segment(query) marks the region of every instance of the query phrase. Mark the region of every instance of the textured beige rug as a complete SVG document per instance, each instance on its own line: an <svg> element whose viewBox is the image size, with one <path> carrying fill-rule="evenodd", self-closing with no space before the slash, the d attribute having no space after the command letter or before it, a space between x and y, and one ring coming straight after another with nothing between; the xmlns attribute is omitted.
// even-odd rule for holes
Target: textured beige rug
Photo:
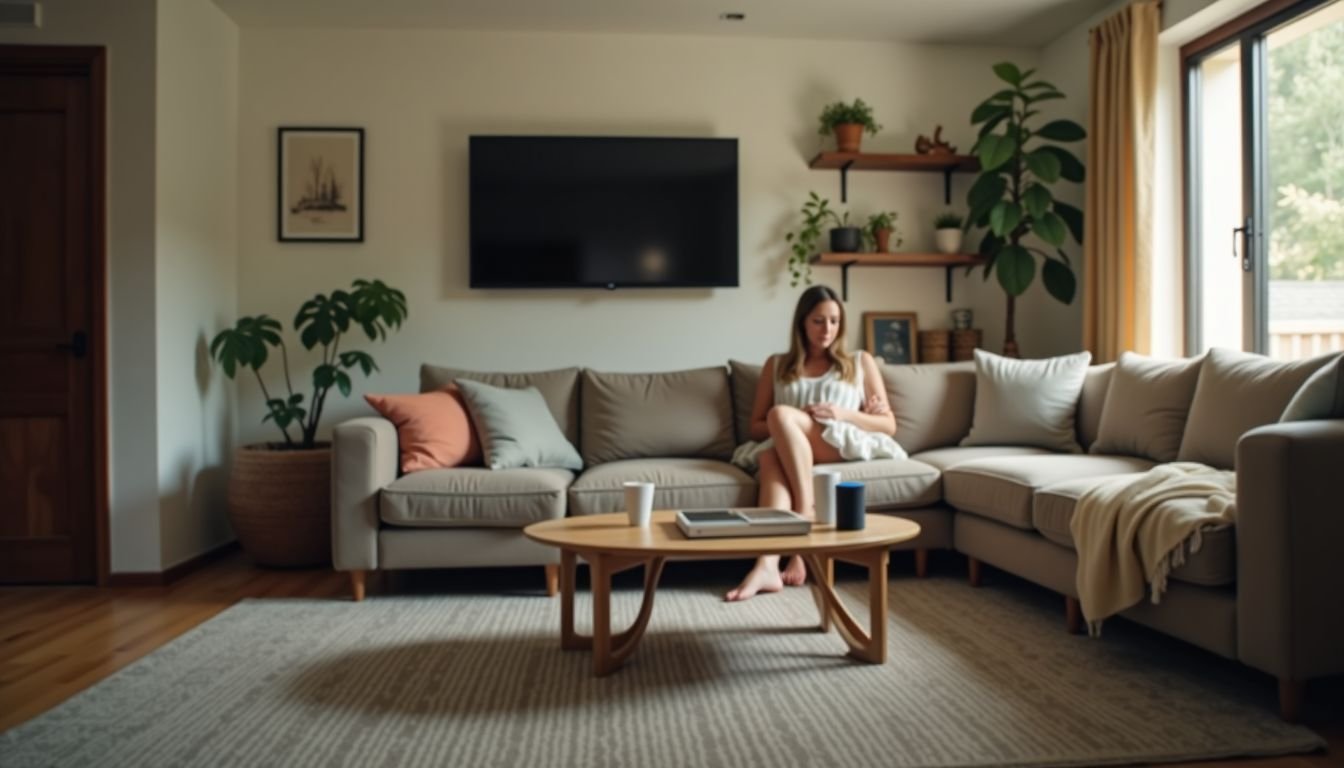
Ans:
<svg viewBox="0 0 1344 768"><path fill-rule="evenodd" d="M1065 634L1057 601L1039 593L1010 589L971 589L953 578L895 579L890 586L890 662L880 667L845 661L839 637L818 633L813 602L804 588L731 606L720 602L718 588L661 590L645 640L625 668L608 679L592 679L588 654L558 650L558 601L542 597L434 595L372 598L365 602L247 600L64 704L0 736L0 763L9 768L37 765L226 765L230 766L429 765L443 766L1094 765L1298 752L1325 746L1317 735L1276 718L1272 684L1235 665L1119 621L1099 640ZM623 624L637 609L638 594L623 590L615 598ZM844 588L857 602L862 584Z"/></svg>

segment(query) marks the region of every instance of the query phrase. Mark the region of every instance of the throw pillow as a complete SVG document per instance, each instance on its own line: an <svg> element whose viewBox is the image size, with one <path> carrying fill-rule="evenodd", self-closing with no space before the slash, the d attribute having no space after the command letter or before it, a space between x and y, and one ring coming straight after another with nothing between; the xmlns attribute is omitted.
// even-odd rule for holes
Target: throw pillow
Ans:
<svg viewBox="0 0 1344 768"><path fill-rule="evenodd" d="M728 371L724 366L655 373L604 373L585 368L581 378L580 452L585 464L589 466L620 460L650 457L700 457L728 461L734 450L732 407Z"/></svg>
<svg viewBox="0 0 1344 768"><path fill-rule="evenodd" d="M1241 435L1253 428L1278 421L1296 392L1310 376L1333 359L1335 354L1294 362L1276 361L1261 355L1219 348L1209 350L1202 367L1178 456L1179 461L1193 461L1224 469L1234 469L1236 444Z"/></svg>
<svg viewBox="0 0 1344 768"><path fill-rule="evenodd" d="M1293 396L1280 419L1281 422L1336 418L1344 417L1344 355L1337 356L1334 363L1325 365L1309 377Z"/></svg>
<svg viewBox="0 0 1344 768"><path fill-rule="evenodd" d="M390 395L366 394L364 399L381 415L393 423L397 430L402 474L428 469L480 464L482 455L478 438L472 427L462 396L454 386L434 392Z"/></svg>
<svg viewBox="0 0 1344 768"><path fill-rule="evenodd" d="M735 441L739 445L750 441L750 424L756 391L763 366L762 364L752 364L730 359L729 361L734 419Z"/></svg>
<svg viewBox="0 0 1344 768"><path fill-rule="evenodd" d="M1103 408L1096 442L1089 449L1089 453L1116 454L1143 457L1159 462L1172 462L1177 457L1203 359L1159 360L1125 351L1118 360Z"/></svg>
<svg viewBox="0 0 1344 768"><path fill-rule="evenodd" d="M462 378L455 382L462 392L473 422L480 436L486 465L494 470L527 467L546 467L580 470L584 465L575 447L565 438L537 387L506 389Z"/></svg>
<svg viewBox="0 0 1344 768"><path fill-rule="evenodd" d="M1081 453L1075 434L1075 418L1078 401L1091 358L1091 352L1085 352L1039 360L1021 360L1004 357L975 349L976 387L973 421L969 434L959 443L963 446L1003 445L1040 447L1063 452Z"/></svg>
<svg viewBox="0 0 1344 768"><path fill-rule="evenodd" d="M896 441L911 455L924 450L955 445L970 431L976 388L975 364L971 361L951 363L880 365L890 406L897 419Z"/></svg>
<svg viewBox="0 0 1344 768"><path fill-rule="evenodd" d="M513 389L522 389L531 386L539 390L567 440L574 444L579 443L579 367L533 372L486 372L436 366L426 363L420 367L420 391L424 392L443 388L457 379L464 378L498 387Z"/></svg>

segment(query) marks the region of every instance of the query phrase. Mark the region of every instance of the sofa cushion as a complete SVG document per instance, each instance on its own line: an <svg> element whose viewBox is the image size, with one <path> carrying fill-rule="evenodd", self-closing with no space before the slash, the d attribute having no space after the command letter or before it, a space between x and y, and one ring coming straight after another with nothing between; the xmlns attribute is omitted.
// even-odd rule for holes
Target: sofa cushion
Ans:
<svg viewBox="0 0 1344 768"><path fill-rule="evenodd" d="M485 465L495 470L529 467L544 468L582 469L583 463L576 449L570 444L554 421L539 391L534 386L514 390L461 378L457 383L469 410L473 424L480 438Z"/></svg>
<svg viewBox="0 0 1344 768"><path fill-rule="evenodd" d="M614 461L592 466L579 477L568 490L570 516L616 512L624 510L624 494L622 483L626 481L642 481L655 483L654 509L682 509L755 506L757 494L757 481L740 469L723 461L700 458L651 458Z"/></svg>
<svg viewBox="0 0 1344 768"><path fill-rule="evenodd" d="M970 431L975 398L976 380L974 361L913 365L880 365L889 402L897 421L896 441L910 454L934 448L957 445Z"/></svg>
<svg viewBox="0 0 1344 768"><path fill-rule="evenodd" d="M1032 498L1036 489L1071 478L1102 476L1145 471L1153 465L1150 461L1133 457L1056 455L989 458L959 464L943 472L944 499L953 507L1026 530L1032 530Z"/></svg>
<svg viewBox="0 0 1344 768"><path fill-rule="evenodd" d="M423 364L420 369L420 391L425 392L444 388L457 379L464 378L510 389L521 389L531 386L538 388L553 417L568 441L575 446L579 443L578 386L579 368L575 367L537 372L503 373L481 372Z"/></svg>
<svg viewBox="0 0 1344 768"><path fill-rule="evenodd" d="M1334 363L1323 366L1310 376L1298 390L1285 408L1280 420L1284 422L1336 418L1344 417L1344 355L1337 356Z"/></svg>
<svg viewBox="0 0 1344 768"><path fill-rule="evenodd" d="M735 443L739 445L751 441L750 434L751 418L756 391L763 365L759 364L752 364L730 359L729 363L734 423Z"/></svg>
<svg viewBox="0 0 1344 768"><path fill-rule="evenodd" d="M1209 350L1202 367L1178 456L1179 461L1192 461L1223 469L1234 469L1236 443L1244 433L1256 427L1277 422L1295 393L1312 374L1335 358L1338 353L1294 362L1281 362L1260 355L1219 348Z"/></svg>
<svg viewBox="0 0 1344 768"><path fill-rule="evenodd" d="M1080 452L1075 425L1077 406L1091 356L1089 351L1041 360L1021 360L1004 357L975 349L976 389L972 427L960 445L1020 445L1041 447L1059 451Z"/></svg>
<svg viewBox="0 0 1344 768"><path fill-rule="evenodd" d="M877 459L866 461L843 462L817 465L817 469L824 468L839 471L842 481L857 481L865 484L865 508L874 510L923 507L935 504L941 500L941 473L936 467L910 459Z"/></svg>
<svg viewBox="0 0 1344 768"><path fill-rule="evenodd" d="M1119 454L1143 457L1159 462L1174 461L1178 453L1203 358L1168 360L1155 359L1126 351L1121 355L1112 378L1102 415L1098 436L1089 451L1093 453Z"/></svg>
<svg viewBox="0 0 1344 768"><path fill-rule="evenodd" d="M1089 366L1081 391L1076 415L1078 439L1081 448L1086 452L1097 438L1102 413L1115 367L1115 362Z"/></svg>
<svg viewBox="0 0 1344 768"><path fill-rule="evenodd" d="M416 527L507 527L520 528L534 522L563 517L565 509L565 491L574 478L574 473L561 469L520 469L500 470L461 467L449 469L430 469L403 476L383 488L379 495L379 515L389 525Z"/></svg>
<svg viewBox="0 0 1344 768"><path fill-rule="evenodd" d="M581 451L586 464L592 465L621 460L648 457L699 457L728 460L735 446L730 387L727 369L716 367L670 372L619 374L584 370L581 380Z"/></svg>
<svg viewBox="0 0 1344 768"><path fill-rule="evenodd" d="M1184 564L1172 570L1170 577L1175 580L1203 586L1222 586L1234 583L1236 572L1235 527L1230 524L1203 530L1201 546L1198 552L1188 555ZM1093 477L1067 480L1042 487L1036 491L1033 501L1032 520L1034 527L1049 540L1062 546L1075 549L1070 525L1078 499L1101 478ZM1194 503L1203 506L1204 501L1187 499L1169 503Z"/></svg>
<svg viewBox="0 0 1344 768"><path fill-rule="evenodd" d="M981 447L949 447L925 451L912 456L913 460L932 466L944 473L948 468L967 462L988 458L1019 456L1045 456L1058 455L1041 448L1006 446L985 446Z"/></svg>

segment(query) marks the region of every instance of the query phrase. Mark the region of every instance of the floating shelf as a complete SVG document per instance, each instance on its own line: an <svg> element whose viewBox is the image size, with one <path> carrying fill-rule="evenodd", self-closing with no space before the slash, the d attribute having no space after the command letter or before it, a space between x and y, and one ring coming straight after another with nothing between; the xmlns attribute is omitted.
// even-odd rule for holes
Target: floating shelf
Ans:
<svg viewBox="0 0 1344 768"><path fill-rule="evenodd" d="M847 202L847 172L852 170L924 172L943 172L945 183L945 203L950 205L950 179L953 172L977 172L979 168L978 158L968 155L932 154L899 154L820 152L809 163L809 168L841 170L841 202Z"/></svg>
<svg viewBox="0 0 1344 768"><path fill-rule="evenodd" d="M977 254L911 253L901 252L889 253L819 253L810 260L812 264L822 266L840 266L842 271L842 299L848 300L848 272L850 267L855 266L934 267L945 267L946 280L945 295L946 301L950 303L952 298L952 272L955 267L980 265L984 263L984 258Z"/></svg>

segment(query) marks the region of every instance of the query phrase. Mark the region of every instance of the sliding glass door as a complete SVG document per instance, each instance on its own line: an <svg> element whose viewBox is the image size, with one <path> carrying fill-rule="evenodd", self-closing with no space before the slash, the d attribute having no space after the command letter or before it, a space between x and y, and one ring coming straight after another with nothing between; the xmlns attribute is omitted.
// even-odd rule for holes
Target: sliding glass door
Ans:
<svg viewBox="0 0 1344 768"><path fill-rule="evenodd" d="M1186 127L1187 349L1197 353L1214 346L1256 351L1289 360L1344 348L1344 1L1309 0L1298 2L1269 2L1231 25L1182 49L1186 80Z"/></svg>

